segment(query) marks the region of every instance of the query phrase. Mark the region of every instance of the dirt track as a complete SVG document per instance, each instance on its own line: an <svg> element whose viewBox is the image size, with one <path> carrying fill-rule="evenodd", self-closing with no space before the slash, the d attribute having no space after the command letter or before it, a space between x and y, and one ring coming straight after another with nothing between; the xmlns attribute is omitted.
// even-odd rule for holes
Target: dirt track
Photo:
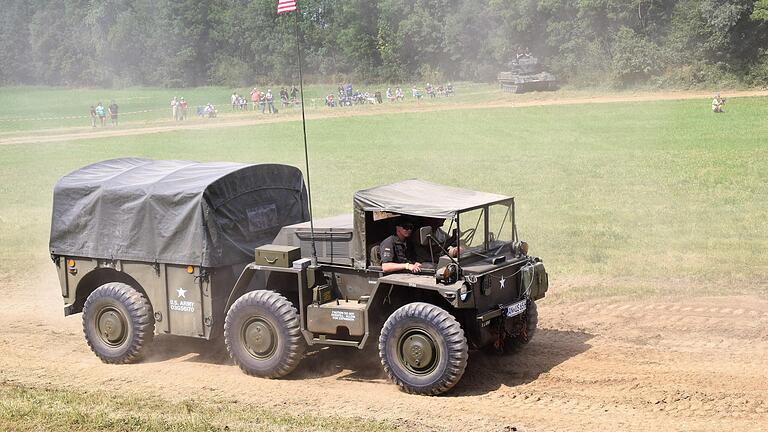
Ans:
<svg viewBox="0 0 768 432"><path fill-rule="evenodd" d="M563 97L555 93L536 93L514 97L502 95L497 100L490 100L482 104L451 103L435 104L425 102L420 105L398 105L387 104L371 107L365 106L358 109L322 109L309 112L307 118L314 119L376 115L398 113L453 110L554 105L571 105L601 103L632 102L647 102L651 101L701 99L706 107L712 96L710 92L676 91L678 92L646 92L627 94ZM44 130L30 134L22 133L8 133L0 134L0 145L43 143L150 134L184 130L196 130L246 126L270 123L301 120L300 113L294 111L276 116L263 116L253 113L223 114L221 119L200 119L194 118L182 124L169 121L157 121L149 123L124 123L125 127L118 129L95 129L84 127ZM768 90L750 90L729 92L729 98L763 96L768 96Z"/></svg>
<svg viewBox="0 0 768 432"><path fill-rule="evenodd" d="M401 393L383 377L380 366L355 350L336 348L311 353L288 379L270 380L248 377L232 364L218 344L168 336L156 338L149 360L137 365L113 366L102 364L89 350L82 337L80 315L63 318L55 273L51 267L33 281L11 283L3 280L5 304L0 319L0 381L65 388L144 393L171 399L204 397L221 401L259 403L276 409L388 420L412 430L507 430L534 431L561 430L636 430L765 431L768 424L768 300L746 297L640 301L617 300L555 305L550 298L540 302L540 330L533 341L519 354L499 357L473 352L464 378L452 392L440 397L419 397ZM553 290L563 283L553 279Z"/></svg>

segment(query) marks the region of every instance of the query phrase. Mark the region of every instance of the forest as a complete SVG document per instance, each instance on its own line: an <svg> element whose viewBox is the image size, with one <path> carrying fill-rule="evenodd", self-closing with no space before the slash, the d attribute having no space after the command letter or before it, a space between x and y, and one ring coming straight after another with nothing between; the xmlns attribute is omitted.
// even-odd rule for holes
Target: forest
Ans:
<svg viewBox="0 0 768 432"><path fill-rule="evenodd" d="M366 82L459 81L491 82L521 50L527 49L564 83L581 86L690 88L707 84L761 86L768 83L768 0L298 0L299 13L276 15L276 0L2 0L0 15L0 85L95 86L99 87L237 85L265 82L290 82L296 80L296 22L298 26L306 82L333 82L344 79Z"/></svg>

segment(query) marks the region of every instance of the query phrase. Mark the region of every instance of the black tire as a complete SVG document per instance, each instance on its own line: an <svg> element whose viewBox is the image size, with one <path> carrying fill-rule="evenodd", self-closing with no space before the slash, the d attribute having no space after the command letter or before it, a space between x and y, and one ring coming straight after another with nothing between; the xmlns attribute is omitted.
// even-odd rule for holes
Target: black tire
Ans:
<svg viewBox="0 0 768 432"><path fill-rule="evenodd" d="M112 282L100 286L88 296L83 308L83 329L86 341L93 352L105 363L116 364L135 363L141 359L145 348L152 340L154 333L154 320L152 308L146 297L134 288L124 283Z"/></svg>
<svg viewBox="0 0 768 432"><path fill-rule="evenodd" d="M513 338L513 342L518 345L522 345L526 344L532 339L535 334L537 329L538 319L538 314L536 302L530 299L525 313L526 317L526 329L525 334L518 335Z"/></svg>
<svg viewBox="0 0 768 432"><path fill-rule="evenodd" d="M494 352L502 354L514 353L518 351L531 340L535 334L537 329L538 319L537 305L533 300L529 300L525 314L525 324L524 331L513 335L505 336L501 347L489 347Z"/></svg>
<svg viewBox="0 0 768 432"><path fill-rule="evenodd" d="M448 391L459 381L465 370L468 357L468 348L463 329L451 314L439 307L425 303L410 303L396 310L387 320L383 326L379 340L379 353L383 367L390 379L404 391L412 394L437 395Z"/></svg>
<svg viewBox="0 0 768 432"><path fill-rule="evenodd" d="M224 326L224 337L228 353L238 366L248 375L270 378L282 377L293 371L304 355L306 345L300 330L300 323L297 311L285 297L273 291L260 290L246 293L235 302L227 313Z"/></svg>

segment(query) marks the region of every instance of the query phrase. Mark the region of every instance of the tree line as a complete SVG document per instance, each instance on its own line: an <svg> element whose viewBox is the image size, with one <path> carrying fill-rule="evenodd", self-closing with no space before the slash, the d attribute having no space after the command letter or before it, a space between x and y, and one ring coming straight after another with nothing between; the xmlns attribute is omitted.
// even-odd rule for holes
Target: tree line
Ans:
<svg viewBox="0 0 768 432"><path fill-rule="evenodd" d="M681 87L715 83L761 85L768 82L768 0L302 0L298 0L300 14L276 15L276 0L3 0L0 10L0 85L132 86L137 85L176 87L208 85L243 85L260 82L295 82L297 78L295 22L298 18L306 79L325 82L346 79L367 82L441 81L446 80L493 81L498 72L507 68L517 52L527 48L563 81L578 85L651 85Z"/></svg>

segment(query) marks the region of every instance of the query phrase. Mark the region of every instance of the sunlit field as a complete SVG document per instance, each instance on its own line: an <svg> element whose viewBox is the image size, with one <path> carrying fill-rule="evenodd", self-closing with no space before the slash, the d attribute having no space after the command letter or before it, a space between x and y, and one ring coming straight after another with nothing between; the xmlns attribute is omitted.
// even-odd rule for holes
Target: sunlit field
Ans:
<svg viewBox="0 0 768 432"><path fill-rule="evenodd" d="M552 280L552 301L599 296L715 295L737 293L768 293L768 150L768 104L764 98L729 99L726 115L711 114L707 100L459 110L308 120L308 129L313 201L316 217L350 212L353 191L410 177L516 196L519 233L545 261ZM90 162L125 156L177 159L286 163L304 168L301 122L294 121L253 126L187 131L53 143L0 146L0 223L0 279L22 273L29 262L46 265L52 189L59 177ZM57 97L90 101L96 94L60 90ZM221 93L227 89L189 90L186 95ZM162 100L173 93L157 91L155 97Z"/></svg>

